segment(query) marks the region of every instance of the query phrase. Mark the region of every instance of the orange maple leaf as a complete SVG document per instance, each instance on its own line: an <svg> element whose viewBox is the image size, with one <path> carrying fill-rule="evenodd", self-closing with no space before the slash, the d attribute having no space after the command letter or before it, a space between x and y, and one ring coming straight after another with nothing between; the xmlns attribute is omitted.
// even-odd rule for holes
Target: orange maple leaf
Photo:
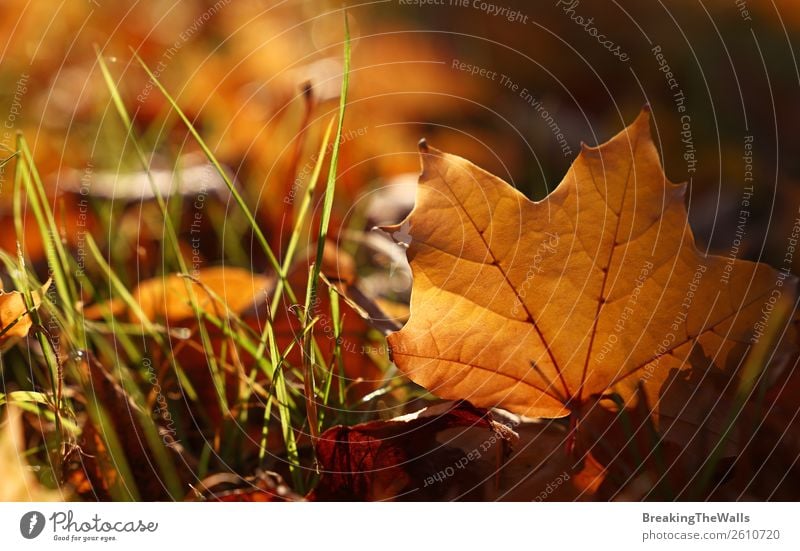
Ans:
<svg viewBox="0 0 800 551"><path fill-rule="evenodd" d="M463 159L420 144L423 166L415 207L406 220L412 238L407 254L414 274L410 320L402 330L388 337L394 361L411 379L442 398L467 399L481 407L499 406L524 415L553 418L568 416L603 396L616 394L632 406L639 384L661 419L680 420L696 427L703 423L734 374L749 346L760 337L777 301L796 297L796 280L763 264L702 254L695 246L684 202L686 185L668 182L649 132L649 111L643 111L635 122L608 142L596 148L584 147L557 188L541 202L532 202L508 184ZM704 404L687 409L687 401L702 395ZM712 382L716 394L697 391Z"/></svg>

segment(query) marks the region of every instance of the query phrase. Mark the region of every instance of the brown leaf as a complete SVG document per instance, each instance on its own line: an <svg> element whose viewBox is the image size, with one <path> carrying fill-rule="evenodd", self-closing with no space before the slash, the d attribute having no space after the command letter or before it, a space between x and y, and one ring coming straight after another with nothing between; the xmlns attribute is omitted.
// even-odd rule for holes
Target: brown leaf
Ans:
<svg viewBox="0 0 800 551"><path fill-rule="evenodd" d="M478 409L465 402L443 404L387 421L377 421L349 427L339 426L331 428L321 435L317 444L317 456L321 471L320 483L307 499L319 501L332 501L463 499L472 492L479 491L486 477L496 469L506 452L506 445L514 433L502 424L495 422L487 411Z"/></svg>
<svg viewBox="0 0 800 551"><path fill-rule="evenodd" d="M240 268L220 266L203 269L193 276L196 281L173 274L141 282L133 295L146 318L151 321L167 319L171 322L182 321L195 317L188 286L192 286L199 307L202 311L224 318L230 312L238 314L260 302L265 300L267 290L271 288L273 282L272 278L250 272ZM129 313L134 321L139 317L134 313Z"/></svg>
<svg viewBox="0 0 800 551"><path fill-rule="evenodd" d="M193 274L191 278L176 274L170 274L141 281L132 294L146 320L153 322L166 320L172 323L181 322L195 318L191 302L190 288L192 290L200 311L224 318L230 313L240 314L246 310L264 302L267 293L273 285L272 278L235 267L217 266L200 270ZM100 319L106 310L115 315L127 312L127 316L133 321L139 321L138 312L128 310L127 306L118 299L108 303L96 304L86 308L84 314L87 319Z"/></svg>
<svg viewBox="0 0 800 551"><path fill-rule="evenodd" d="M21 339L27 336L32 326L31 320L24 295L18 291L5 292L0 289L0 349L6 349ZM50 286L51 280L48 280L41 289L32 293L35 309L40 305L44 294Z"/></svg>
<svg viewBox="0 0 800 551"><path fill-rule="evenodd" d="M555 418L567 416L604 394L615 393L630 407L640 384L659 418L659 431L679 430L682 422L694 427L706 420L708 411L682 407L699 381L713 380L725 389L750 343L759 337L763 322L778 296L795 297L795 281L763 264L704 255L695 246L684 202L686 185L668 182L649 132L649 114L646 109L635 122L608 142L596 148L584 147L557 188L544 201L532 202L503 181L460 158L421 145L423 167L415 207L407 220L412 238L408 253L414 276L410 322L388 338L395 362L411 379L443 398L467 399L481 407L502 407L523 415Z"/></svg>

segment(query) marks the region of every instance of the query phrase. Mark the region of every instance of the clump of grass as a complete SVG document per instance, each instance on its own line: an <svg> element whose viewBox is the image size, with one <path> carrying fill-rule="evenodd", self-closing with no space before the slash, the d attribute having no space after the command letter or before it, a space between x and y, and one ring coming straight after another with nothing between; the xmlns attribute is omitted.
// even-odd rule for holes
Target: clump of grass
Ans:
<svg viewBox="0 0 800 551"><path fill-rule="evenodd" d="M118 82L99 48L96 61L124 136L123 144L110 144L135 160L148 179L163 225L162 274L177 273L182 277L193 315L189 333L146 317L132 290L132 283L119 269L119 257L128 257L110 238L103 243L99 236L113 234L114 211L96 204L106 215L97 238L85 235L88 266L79 266L67 247L63 229L56 223L57 201L50 200L24 137L18 136L17 151L2 164L14 164L14 222L21 249L18 258L0 252L13 284L28 297L35 342L0 357L4 379L12 378L21 389L0 393L0 406L13 402L53 424L53 440L47 445L45 478L57 483L68 475L64 460L83 446L81 427L91 422L116 470L116 481L107 489L113 500L147 499L130 455L131 445L152 451L154 477L162 481L169 499L183 499L193 481L228 464L238 468L237 455L245 437L241 425L248 422L252 408L264 408L256 458L263 467L276 454L286 462L295 492L304 493L314 479L313 463L301 448L338 418L335 411L344 407L344 389L339 388L337 409L327 418L316 404L329 405L335 368L341 369L341 348L337 343L330 358L325 358L314 328L318 320L314 315L323 250L330 226L348 89L350 61L350 37L345 16L344 69L339 107L321 138L312 173L295 217L286 250L280 258L272 249L255 216L254 211L182 107L136 52L131 53L225 184L236 207L234 226L251 232L276 278L260 331L253 328L235 312L211 312L201 306L198 291L203 286L191 272L182 251L179 229L182 196L163 196L153 178L148 152L158 145L137 132ZM184 455L165 445L163 423L153 415L147 389L148 369L160 355L166 358L164 376L176 379L181 398L168 403L185 403L202 418L210 419L209 407L174 351L187 339L196 336L208 366L223 422L206 435L181 434ZM86 363L97 360L134 406L132 421L141 435L140 442L124 442L109 407L110 396L103 396L87 374ZM47 276L54 281L40 308L33 308L32 290L43 286L26 251L25 208L33 212L37 231L46 241ZM315 234L318 244L305 289L295 289L289 277L302 235ZM301 305L299 337L283 347L274 323L287 301ZM234 401L228 401L227 357L247 353L254 364L241 374L242 380ZM326 159L328 170L318 227L314 228L311 207ZM330 304L336 340L342 329L338 295L332 293ZM270 450L271 426L277 417L283 450ZM85 319L84 304L108 305L99 319ZM287 359L296 346L303 348L303 365L291 365ZM187 457L192 457L193 480L181 475ZM125 306L131 321L120 319L114 305ZM222 344L215 347L212 330L223 336ZM224 261L242 261L240 251ZM181 416L177 407L170 417Z"/></svg>

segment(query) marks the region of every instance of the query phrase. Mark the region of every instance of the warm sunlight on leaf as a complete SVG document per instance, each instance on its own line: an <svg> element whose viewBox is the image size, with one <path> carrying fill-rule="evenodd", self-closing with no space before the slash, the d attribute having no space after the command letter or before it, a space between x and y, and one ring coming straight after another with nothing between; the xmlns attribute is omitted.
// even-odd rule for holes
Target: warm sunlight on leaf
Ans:
<svg viewBox="0 0 800 551"><path fill-rule="evenodd" d="M415 207L408 219L412 239L408 253L414 276L410 320L403 330L388 337L395 362L410 378L442 398L464 398L482 407L500 406L520 414L553 418L567 416L604 395L616 393L630 405L639 382L661 420L678 418L696 427L706 419L708 410L682 408L695 387L719 380L724 388L750 344L759 337L778 297L795 297L795 280L765 265L703 254L696 248L686 215L685 185L668 182L649 132L649 113L646 109L635 122L608 142L596 148L584 147L559 186L542 202L532 202L502 180L459 158L422 145L423 168Z"/></svg>
<svg viewBox="0 0 800 551"><path fill-rule="evenodd" d="M273 279L263 275L255 274L240 268L219 266L200 270L190 278L179 274L171 274L142 281L133 293L133 297L145 318L150 321L165 320L173 322L189 319L195 316L188 285L192 286L199 310L223 318L229 313L237 314L264 302L267 293L272 287ZM86 318L98 318L102 316L102 309L109 305L94 305L86 309ZM112 312L119 313L123 305L115 301L110 308ZM134 321L139 319L137 312L128 312L129 317Z"/></svg>
<svg viewBox="0 0 800 551"><path fill-rule="evenodd" d="M0 349L6 349L28 334L32 326L32 322L29 314L24 295L18 291L5 292L0 290ZM38 307L51 282L47 280L40 291L32 292L34 307Z"/></svg>

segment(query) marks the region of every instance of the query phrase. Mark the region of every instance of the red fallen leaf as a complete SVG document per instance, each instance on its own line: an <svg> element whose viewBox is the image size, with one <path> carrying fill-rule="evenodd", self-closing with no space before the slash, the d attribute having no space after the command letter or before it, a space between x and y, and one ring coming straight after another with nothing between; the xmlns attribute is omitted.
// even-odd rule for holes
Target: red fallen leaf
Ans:
<svg viewBox="0 0 800 551"><path fill-rule="evenodd" d="M506 453L509 440L515 435L508 427L493 420L491 414L464 401L450 402L427 408L413 414L386 421L376 421L348 427L342 426L333 427L321 435L317 444L317 456L321 473L319 484L307 498L313 501L346 501L470 499L471 492L478 490L499 464Z"/></svg>

